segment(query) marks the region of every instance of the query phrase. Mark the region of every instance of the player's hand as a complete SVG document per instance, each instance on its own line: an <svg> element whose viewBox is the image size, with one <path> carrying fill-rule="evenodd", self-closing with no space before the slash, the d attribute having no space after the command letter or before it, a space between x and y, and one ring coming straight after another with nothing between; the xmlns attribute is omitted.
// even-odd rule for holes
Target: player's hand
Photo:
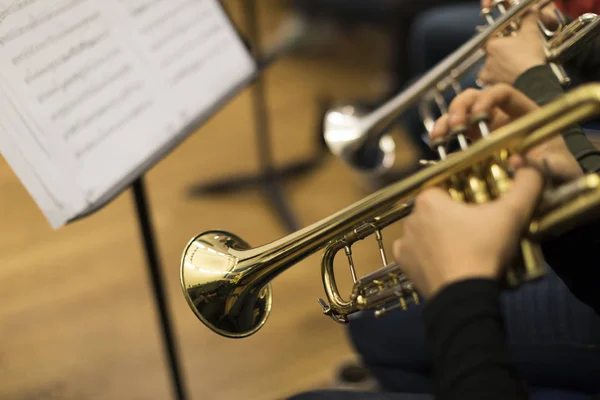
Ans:
<svg viewBox="0 0 600 400"><path fill-rule="evenodd" d="M403 235L394 244L394 254L395 260L422 296L429 298L435 296L443 287L459 281L476 278L497 279L502 267L515 255L522 233L529 222L542 191L543 183L542 176L535 168L523 167L517 169L513 184L509 190L497 200L479 205L458 202L452 199L447 191L437 188L424 190L416 199L414 210L403 222Z"/></svg>
<svg viewBox="0 0 600 400"><path fill-rule="evenodd" d="M538 25L538 20L550 31L556 31L559 26L559 19L556 13L560 14L553 1L541 9L537 6L533 6L522 17L519 28L515 35L500 37L493 37L489 39L486 45L487 56L485 64L478 76L478 80L483 84L506 83L512 84L520 75L532 67L546 63L546 56L543 48L545 40ZM488 8L492 6L493 0L482 0L482 8ZM505 0L504 4L507 9L510 7L509 2Z"/></svg>
<svg viewBox="0 0 600 400"><path fill-rule="evenodd" d="M526 71L536 66L546 64L546 59L544 48L544 41L537 23L537 15L533 13L528 13L523 19L519 30L516 35L511 35L500 37L493 37L488 40L485 48L487 53L484 65L479 72L477 78L485 84L505 83L513 84L518 77Z"/></svg>
<svg viewBox="0 0 600 400"><path fill-rule="evenodd" d="M448 107L448 113L437 120L431 133L432 139L448 135L452 129L461 125L467 125L473 116L485 113L490 117L488 124L493 136L493 131L539 108L539 106L524 94L513 87L505 84L497 84L483 90L468 89L456 96ZM554 179L558 183L574 179L583 175L583 170L568 148L562 136L559 135L533 148L526 154L527 162L539 168L549 167ZM467 133L473 142L482 138L477 126L472 126ZM516 162L511 160L512 165Z"/></svg>

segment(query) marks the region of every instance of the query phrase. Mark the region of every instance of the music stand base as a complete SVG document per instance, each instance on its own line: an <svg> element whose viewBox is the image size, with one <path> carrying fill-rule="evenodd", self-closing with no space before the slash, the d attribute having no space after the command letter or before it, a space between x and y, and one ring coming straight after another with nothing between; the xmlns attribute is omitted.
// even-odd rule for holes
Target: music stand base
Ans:
<svg viewBox="0 0 600 400"><path fill-rule="evenodd" d="M254 47L253 54L259 66L259 70L251 91L256 136L257 154L260 165L260 172L255 175L250 174L235 176L193 186L188 192L193 196L225 194L244 189L257 187L261 189L282 223L289 232L293 232L299 229L299 224L289 206L281 184L290 179L299 177L318 167L326 155L321 131L318 131L319 142L316 155L307 160L297 162L279 169L275 168L273 158L271 146L271 131L268 117L265 85L262 72L290 49L294 44L289 44L276 51L263 55L261 50L259 28L259 18L256 0L246 0L242 2L245 6L244 14L249 36L249 44Z"/></svg>
<svg viewBox="0 0 600 400"><path fill-rule="evenodd" d="M311 159L299 161L280 168L256 174L241 175L228 177L192 186L189 191L190 196L219 195L228 194L246 189L261 189L267 200L275 213L287 231L292 232L298 230L300 226L289 205L286 194L283 189L283 185L292 179L301 177L319 166L325 157L318 155Z"/></svg>

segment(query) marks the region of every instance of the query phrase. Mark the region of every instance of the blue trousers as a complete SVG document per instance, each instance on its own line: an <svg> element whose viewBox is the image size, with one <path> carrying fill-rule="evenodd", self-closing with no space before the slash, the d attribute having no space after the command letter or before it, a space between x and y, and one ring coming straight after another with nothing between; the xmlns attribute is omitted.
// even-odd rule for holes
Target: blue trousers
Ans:
<svg viewBox="0 0 600 400"><path fill-rule="evenodd" d="M543 280L525 285L516 291L503 293L502 301L511 353L519 372L532 388L550 388L588 393L600 393L600 318L586 305L577 300L558 277L551 270L549 276ZM387 392L429 393L433 390L432 371L432 357L421 317L422 305L396 312L377 319L369 312L358 314L351 320L348 331L351 341L364 363Z"/></svg>

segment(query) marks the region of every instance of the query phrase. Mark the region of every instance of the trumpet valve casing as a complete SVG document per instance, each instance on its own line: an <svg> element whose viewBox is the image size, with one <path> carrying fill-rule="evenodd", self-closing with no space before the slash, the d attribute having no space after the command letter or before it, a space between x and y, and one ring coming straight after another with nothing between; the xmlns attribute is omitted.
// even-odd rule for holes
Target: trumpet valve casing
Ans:
<svg viewBox="0 0 600 400"><path fill-rule="evenodd" d="M377 316L381 316L386 312L399 307L405 311L410 303L419 303L419 297L413 285L406 277L396 263L391 264L364 276L355 283L351 297L351 299L359 310L367 310L374 309Z"/></svg>

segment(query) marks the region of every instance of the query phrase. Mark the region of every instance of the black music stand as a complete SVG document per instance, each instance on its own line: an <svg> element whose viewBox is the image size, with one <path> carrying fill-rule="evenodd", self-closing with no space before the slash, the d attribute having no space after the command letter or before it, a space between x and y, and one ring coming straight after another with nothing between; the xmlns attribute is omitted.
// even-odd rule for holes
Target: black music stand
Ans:
<svg viewBox="0 0 600 400"><path fill-rule="evenodd" d="M181 400L185 400L189 398L187 389L182 376L182 370L176 347L172 321L170 316L168 298L164 282L163 272L156 243L156 236L147 198L143 177L141 177L134 181L132 188L133 196L139 228L147 262L147 267L155 301L155 305L161 327L162 340L167 359L171 381L172 389L174 393L174 399Z"/></svg>
<svg viewBox="0 0 600 400"><path fill-rule="evenodd" d="M182 376L182 370L176 346L176 341L169 309L167 292L165 287L162 267L157 246L157 241L144 182L144 173L141 173L130 185L133 196L135 211L146 261L146 266L154 297L156 310L161 330L161 337L167 361L173 394L173 400L186 400L190 397ZM76 222L85 218L105 207L115 198L116 194L97 207L70 220L69 224Z"/></svg>
<svg viewBox="0 0 600 400"><path fill-rule="evenodd" d="M322 133L319 126L317 130L317 152L313 157L287 165L279 169L274 166L270 136L270 128L266 101L264 81L262 75L263 71L293 47L293 43L281 46L276 50L267 55L262 55L259 27L259 18L256 5L256 0L243 0L245 7L245 20L251 42L248 44L258 64L259 71L253 84L252 91L252 98L257 149L260 165L260 171L258 175L240 175L199 184L192 186L189 191L192 196L224 194L246 188L252 188L257 186L262 189L266 197L287 231L292 232L300 228L298 221L290 208L282 186L282 182L305 174L319 166L328 154L322 138Z"/></svg>
<svg viewBox="0 0 600 400"><path fill-rule="evenodd" d="M169 153L211 116L203 116L195 121L187 128L187 132L163 150L152 163L142 166L138 174L124 188L131 187L142 244L147 264L147 269L155 301L155 305L161 330L161 338L166 357L174 400L187 400L190 396L184 380L173 327L160 257L144 180L144 175L149 168ZM272 166L267 129L267 122L263 88L258 78L259 83L254 92L255 96L257 132L263 170L262 175L255 177L244 177L220 184L207 185L206 192L217 192L227 190L229 186L243 186L246 180L249 184L260 183L266 186L267 193L284 220L288 228L296 227L296 223L283 198L279 183L282 176L297 176L317 165L321 161L324 151L312 159L288 167L282 171L275 171ZM254 0L249 0L248 17L254 40L258 40L258 32L256 12ZM95 208L73 218L69 223L78 221L102 209L122 192L118 191L114 193ZM259 62L259 72L255 75L260 77L260 69L270 65L275 57L263 59L262 66ZM238 94L235 90L214 107L215 109Z"/></svg>
<svg viewBox="0 0 600 400"><path fill-rule="evenodd" d="M178 139L165 148L152 163L141 166L138 174L124 188L131 188L139 231L146 262L148 276L150 281L161 331L161 339L166 358L169 371L170 382L174 400L189 400L189 391L183 378L181 361L177 350L176 337L170 312L167 292L157 244L156 235L152 218L144 180L144 175L151 166L168 154L182 142L210 117L212 114L201 117L191 123L186 132ZM81 214L68 221L69 224L83 219L93 214L112 202L123 190L112 194L96 207ZM237 95L237 88L216 105L215 109Z"/></svg>

